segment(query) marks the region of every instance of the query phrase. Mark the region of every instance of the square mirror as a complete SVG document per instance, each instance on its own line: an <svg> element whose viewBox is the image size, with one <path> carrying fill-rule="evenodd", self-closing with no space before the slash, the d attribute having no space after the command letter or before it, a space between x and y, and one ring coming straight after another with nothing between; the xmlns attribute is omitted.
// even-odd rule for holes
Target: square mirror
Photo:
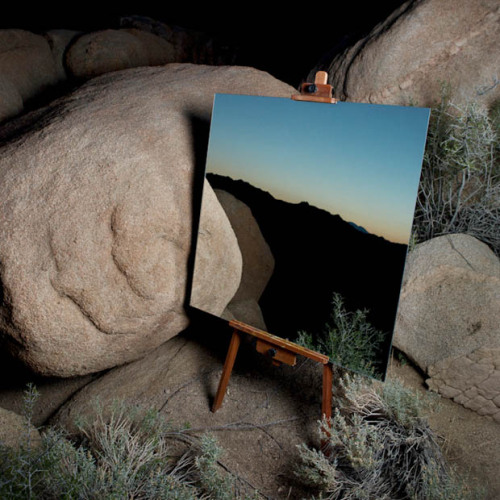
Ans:
<svg viewBox="0 0 500 500"><path fill-rule="evenodd" d="M381 379L385 378L417 195L430 111L426 108L341 102L334 104L295 101L291 99L242 95L216 94L213 107L190 304L194 308L228 320L234 319L328 355L332 362L348 369Z"/></svg>

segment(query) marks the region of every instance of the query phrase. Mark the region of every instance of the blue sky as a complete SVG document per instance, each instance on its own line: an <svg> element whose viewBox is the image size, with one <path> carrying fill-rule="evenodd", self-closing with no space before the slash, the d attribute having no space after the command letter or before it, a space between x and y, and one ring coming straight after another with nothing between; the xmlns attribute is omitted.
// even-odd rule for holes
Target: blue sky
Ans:
<svg viewBox="0 0 500 500"><path fill-rule="evenodd" d="M336 104L328 104L297 101L285 98L216 94L214 101L206 171L244 180L259 188L268 191L276 198L295 203L305 201L364 227L368 231L390 240L407 244L410 236L430 110L423 108L340 102Z"/></svg>

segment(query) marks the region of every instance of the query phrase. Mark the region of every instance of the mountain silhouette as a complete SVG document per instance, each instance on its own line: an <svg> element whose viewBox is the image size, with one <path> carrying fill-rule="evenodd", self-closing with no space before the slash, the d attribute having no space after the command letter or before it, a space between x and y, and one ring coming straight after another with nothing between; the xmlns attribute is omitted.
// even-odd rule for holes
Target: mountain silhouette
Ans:
<svg viewBox="0 0 500 500"><path fill-rule="evenodd" d="M275 258L275 270L260 300L260 304L269 332L292 340L296 339L298 332L303 330L313 334L321 332L331 316L333 292L338 292L342 295L346 309L353 311L357 309L368 310L368 319L373 326L387 333L384 356L389 353L407 249L407 245L390 242L383 238L369 233L335 215L304 202L295 204L276 199L269 193L253 186L247 182L207 172L207 179L213 188L228 191L250 208Z"/></svg>
<svg viewBox="0 0 500 500"><path fill-rule="evenodd" d="M353 222L349 222L350 225L359 231L363 232L364 233L370 233L363 227L358 225Z"/></svg>

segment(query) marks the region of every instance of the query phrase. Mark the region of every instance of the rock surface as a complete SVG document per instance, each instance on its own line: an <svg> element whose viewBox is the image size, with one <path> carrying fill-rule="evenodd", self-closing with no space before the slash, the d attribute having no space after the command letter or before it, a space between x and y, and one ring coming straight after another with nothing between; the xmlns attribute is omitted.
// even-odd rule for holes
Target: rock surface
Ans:
<svg viewBox="0 0 500 500"><path fill-rule="evenodd" d="M444 359L429 368L430 379L425 380L429 388L476 412L480 415L488 416L500 423L500 348L480 348L467 355Z"/></svg>
<svg viewBox="0 0 500 500"><path fill-rule="evenodd" d="M0 30L0 122L12 117L23 111L25 103L35 96L59 82L60 76L58 72L47 40L42 36L23 30Z"/></svg>
<svg viewBox="0 0 500 500"><path fill-rule="evenodd" d="M37 389L37 396L31 411L31 422L37 427L42 427L52 414L76 392L95 378L96 374L70 378L55 378L36 376L23 365L7 355L8 353L0 346L0 407L20 415L24 413L26 390L28 384L32 384Z"/></svg>
<svg viewBox="0 0 500 500"><path fill-rule="evenodd" d="M253 94L289 97L294 89L265 73L245 67L212 67L175 64L164 67L132 69L98 77L45 109L23 118L17 130L14 123L3 131L4 146L0 150L0 279L3 300L0 311L0 328L8 339L11 352L37 373L64 377L96 372L140 357L184 329L188 322L184 309L188 261L191 245L193 176L206 146L208 126L215 92ZM208 280L227 292L224 309L239 284L239 275L228 256L223 269L213 266ZM231 278L224 286L218 282L223 274ZM217 226L230 225L221 209L223 218Z"/></svg>
<svg viewBox="0 0 500 500"><path fill-rule="evenodd" d="M205 180L203 192L203 209L200 215L200 222L196 246L196 259L193 273L190 305L216 316L220 317L240 285L242 270L242 257L234 231L208 182Z"/></svg>
<svg viewBox="0 0 500 500"><path fill-rule="evenodd" d="M456 102L475 99L488 106L500 98L500 86L498 80L500 29L500 6L496 0L422 0L406 2L384 21L375 27L367 36L332 59L317 66L309 77L310 81L317 70L323 69L329 72L336 97L351 101L392 104L430 106L440 99L441 81L451 84Z"/></svg>
<svg viewBox="0 0 500 500"><path fill-rule="evenodd" d="M160 65L175 61L173 47L169 42L153 34L134 29L126 30L115 30L110 29L83 34L69 48L65 57L66 66L69 73L74 77L86 79L110 72L134 67Z"/></svg>
<svg viewBox="0 0 500 500"><path fill-rule="evenodd" d="M481 414L500 416L500 389L498 370L498 355L500 347L500 261L489 247L471 236L459 234L438 237L418 245L409 255L405 272L394 336L394 345L405 353L431 377L427 382L430 387Z"/></svg>
<svg viewBox="0 0 500 500"><path fill-rule="evenodd" d="M28 447L26 446L36 447L41 444L41 437L37 429L27 421L24 417L13 412L0 407L0 443L10 448L18 449L21 446Z"/></svg>
<svg viewBox="0 0 500 500"><path fill-rule="evenodd" d="M235 61L226 47L205 34L178 27L172 27L144 16L132 16L120 18L121 29L108 29L86 33L67 29L52 29L39 35L26 30L16 29L0 29L0 123L24 112L26 102L41 95L46 102L57 94L60 95L67 90L57 85L66 82L68 87L83 79L87 79L110 72L134 67L162 65L177 62L209 64L230 64ZM51 94L44 95L45 90L50 90Z"/></svg>
<svg viewBox="0 0 500 500"><path fill-rule="evenodd" d="M255 219L249 207L229 193L222 190L215 190L216 195L230 221L232 227L235 233L242 256L243 266L241 282L239 287L228 306L229 311L234 318L261 329L266 330L266 326L258 302L274 270L274 259L268 244L265 240Z"/></svg>

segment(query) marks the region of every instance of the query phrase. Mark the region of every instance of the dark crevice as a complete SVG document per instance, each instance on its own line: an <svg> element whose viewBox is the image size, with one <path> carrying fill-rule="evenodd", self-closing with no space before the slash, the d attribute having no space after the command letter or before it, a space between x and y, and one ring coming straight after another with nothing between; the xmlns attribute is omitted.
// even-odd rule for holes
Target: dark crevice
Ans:
<svg viewBox="0 0 500 500"><path fill-rule="evenodd" d="M450 235L446 235L448 241L451 247L456 253L462 257L462 258L466 263L472 270L477 272L477 271L467 258L454 246L452 238L451 239Z"/></svg>

